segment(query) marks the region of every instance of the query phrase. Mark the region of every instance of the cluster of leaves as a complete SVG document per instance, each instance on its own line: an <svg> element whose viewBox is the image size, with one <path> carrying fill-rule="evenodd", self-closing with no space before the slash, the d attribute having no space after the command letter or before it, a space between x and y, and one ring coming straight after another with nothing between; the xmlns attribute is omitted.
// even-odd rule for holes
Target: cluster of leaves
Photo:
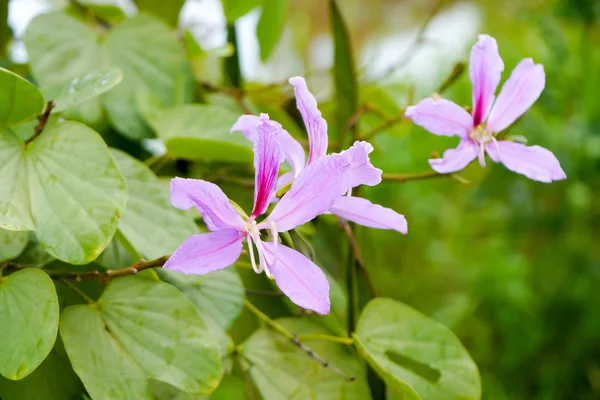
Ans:
<svg viewBox="0 0 600 400"><path fill-rule="evenodd" d="M10 70L0 69L0 339L0 399L76 398L107 399L266 398L366 399L378 396L376 386L366 378L370 369L385 383L388 398L429 399L479 399L481 392L479 373L469 354L449 329L398 301L376 297L358 311L355 287L337 282L334 263L328 266L326 253L315 252L322 266L331 273L332 314L325 317L306 315L281 297L269 298L265 311L278 319L272 319L247 300L256 294L279 295L263 276L249 276L242 261L236 268L201 276L186 276L156 267L186 238L205 229L194 216L171 208L166 182L174 175L219 180L241 205L252 197L246 186L252 166L252 148L244 137L227 133L241 111L265 111L292 128L295 116L286 111L290 96L277 88L258 89L252 97L240 87L220 88L201 80L191 66L199 47L187 33L179 40L173 28L182 2L137 1L141 14L127 19L117 7L96 7L80 1L68 8L39 16L30 23L24 38L35 85ZM358 110L357 84L348 33L335 1L329 2L335 45L337 114L331 123L340 144L354 138L347 125ZM285 21L287 1L223 1L229 23L260 4L264 9L257 31L264 60L272 53ZM303 235L313 236L315 225L307 225L292 237L297 250L313 253ZM150 156L142 144L156 136L165 146L166 154ZM238 61L234 55L222 64L230 82L240 82L230 64ZM354 274L359 265L351 255L347 261ZM343 233L332 231L332 240L343 240ZM326 217L317 223L332 227Z"/></svg>

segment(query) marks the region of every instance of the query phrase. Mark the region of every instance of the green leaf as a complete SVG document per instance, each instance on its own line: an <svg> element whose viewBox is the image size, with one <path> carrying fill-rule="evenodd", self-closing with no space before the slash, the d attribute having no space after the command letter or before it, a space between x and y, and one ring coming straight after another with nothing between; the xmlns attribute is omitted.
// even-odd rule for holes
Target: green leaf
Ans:
<svg viewBox="0 0 600 400"><path fill-rule="evenodd" d="M39 242L37 238L34 233L28 232L29 241L24 249L21 253L14 261L17 264L29 267L42 267L53 261L54 259L43 247Z"/></svg>
<svg viewBox="0 0 600 400"><path fill-rule="evenodd" d="M336 0L330 0L330 8L331 24L333 32L334 50L334 62L333 71L334 78L335 96L337 103L337 124L341 132L356 111L358 106L357 83L352 46L348 30ZM347 144L344 137L340 137L343 147Z"/></svg>
<svg viewBox="0 0 600 400"><path fill-rule="evenodd" d="M187 104L173 107L152 118L150 122L166 145L168 151L173 157L195 160L230 162L244 162L251 163L253 159L252 143L240 132L230 132L231 128L238 118L239 114L220 106L209 105Z"/></svg>
<svg viewBox="0 0 600 400"><path fill-rule="evenodd" d="M84 390L80 381L72 369L68 359L64 353L59 353L55 348L34 372L23 379L18 381L13 381L0 377L0 397L4 400L55 400L76 399Z"/></svg>
<svg viewBox="0 0 600 400"><path fill-rule="evenodd" d="M31 117L41 112L44 105L44 99L40 91L30 82L16 74L3 68L0 68L0 88L3 88L0 92L0 123L7 124L13 124Z"/></svg>
<svg viewBox="0 0 600 400"><path fill-rule="evenodd" d="M359 351L391 388L405 399L445 400L450 399L479 399L481 395L481 384L477 367L466 350L455 335L446 327L404 304L391 299L380 298L370 301L361 314L355 335L355 342Z"/></svg>
<svg viewBox="0 0 600 400"><path fill-rule="evenodd" d="M0 58L3 58L6 54L6 49L8 44L11 39L12 35L10 27L8 25L8 1L2 1L0 4Z"/></svg>
<svg viewBox="0 0 600 400"><path fill-rule="evenodd" d="M146 92L154 93L166 107L185 101L191 96L191 74L183 49L168 26L151 16L142 14L126 20L112 28L104 35L99 36L93 28L61 12L39 15L30 23L23 38L29 55L32 72L43 87L61 83L97 70L101 67L117 67L124 73L122 82L100 98L84 103L88 115L100 119L102 107L106 110L110 121L117 131L132 139L138 139L152 135L136 107L136 95Z"/></svg>
<svg viewBox="0 0 600 400"><path fill-rule="evenodd" d="M264 0L262 7L262 12L256 28L256 32L260 48L261 61L265 62L268 60L280 39L284 31L285 23L287 17L289 6L289 0Z"/></svg>
<svg viewBox="0 0 600 400"><path fill-rule="evenodd" d="M53 100L56 105L52 112L60 112L68 108L86 101L95 97L109 90L121 82L122 78L122 72L117 68L111 68L107 69L99 70L87 74L81 77L74 78L64 83L50 86L42 90L45 98L49 100Z"/></svg>
<svg viewBox="0 0 600 400"><path fill-rule="evenodd" d="M180 11L186 0L174 0L170 1L158 0L135 0L135 3L139 10L150 13L162 19L172 27L177 27Z"/></svg>
<svg viewBox="0 0 600 400"><path fill-rule="evenodd" d="M171 284L177 288L188 298L193 302L208 326L212 321L223 330L228 330L239 315L243 308L245 293L240 277L232 267L224 270L215 271L203 276L197 275L185 275L181 273L164 269L156 270L163 281Z"/></svg>
<svg viewBox="0 0 600 400"><path fill-rule="evenodd" d="M129 195L129 199L119 225L119 229L136 250L149 259L172 253L181 243L191 235L200 232L194 221L185 214L171 205L169 192L165 190L152 171L141 162L121 151L113 149L112 153L117 162L124 177Z"/></svg>
<svg viewBox="0 0 600 400"><path fill-rule="evenodd" d="M244 15L261 4L262 0L222 0L222 3L225 16L228 22L232 23L240 17Z"/></svg>
<svg viewBox="0 0 600 400"><path fill-rule="evenodd" d="M26 164L24 156L25 147L23 142L18 139L8 128L0 126L0 187L3 187L0 191L0 227L11 230L34 230L34 225L30 213L30 208L28 191L26 179Z"/></svg>
<svg viewBox="0 0 600 400"><path fill-rule="evenodd" d="M84 6L82 11L87 13L91 12L98 18L104 22L111 24L117 23L123 20L127 17L125 13L121 8L116 5L110 4L102 4L107 2L107 0L78 0L79 4Z"/></svg>
<svg viewBox="0 0 600 400"><path fill-rule="evenodd" d="M328 361L348 375L356 377L355 381L350 381L322 366L303 352L288 339L269 328L264 327L253 334L240 348L241 354L249 364L249 373L264 399L311 399L315 400L330 399L365 400L371 398L366 378L366 371L363 363L349 346L323 341L306 340L302 342L322 358ZM329 332L315 323L297 318L281 318L276 321L295 334L329 334Z"/></svg>
<svg viewBox="0 0 600 400"><path fill-rule="evenodd" d="M0 261L4 261L13 259L17 257L22 253L26 246L28 242L29 238L29 233L20 231L8 231L0 228Z"/></svg>
<svg viewBox="0 0 600 400"><path fill-rule="evenodd" d="M211 392L218 385L221 375L221 369L219 352L212 332L207 329L192 303L171 285L141 276L132 276L112 280L96 305L71 306L62 313L60 333L73 366L92 398L105 399L151 399L149 384L150 378L168 383L186 392L194 394L205 394Z"/></svg>
<svg viewBox="0 0 600 400"><path fill-rule="evenodd" d="M11 380L16 380L24 378L36 369L48 355L54 344L57 336L59 312L58 300L53 282L45 272L37 269L25 269L0 279L0 335L2 342L0 349L0 374Z"/></svg>

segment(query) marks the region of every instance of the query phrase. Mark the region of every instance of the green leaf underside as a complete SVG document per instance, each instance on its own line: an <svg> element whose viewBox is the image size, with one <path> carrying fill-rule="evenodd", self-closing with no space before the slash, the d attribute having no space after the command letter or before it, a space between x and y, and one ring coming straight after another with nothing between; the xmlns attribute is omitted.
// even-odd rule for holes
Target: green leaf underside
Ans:
<svg viewBox="0 0 600 400"><path fill-rule="evenodd" d="M179 105L165 111L151 118L151 124L165 143L168 151L173 157L195 160L230 162L244 162L249 163L253 161L252 143L240 132L229 132L240 114L222 107L213 105Z"/></svg>
<svg viewBox="0 0 600 400"><path fill-rule="evenodd" d="M186 239L191 235L199 233L199 229L191 218L171 205L169 194L151 170L138 160L119 150L112 149L112 153L117 162L125 180L129 196L126 208L119 224L119 229L127 239L145 258L152 259L171 253Z"/></svg>
<svg viewBox="0 0 600 400"><path fill-rule="evenodd" d="M122 78L122 72L117 68L110 68L91 72L82 76L71 79L66 82L60 84L56 84L42 89L45 98L54 101L55 105L53 112L60 112L73 106L80 104L97 96L109 90L121 82Z"/></svg>
<svg viewBox="0 0 600 400"><path fill-rule="evenodd" d="M0 159L8 160L3 169L0 180L6 183L8 190L1 193L8 198L0 198L0 226L9 229L35 229L37 238L52 256L73 264L84 264L96 258L107 245L116 229L118 220L126 201L125 183L117 166L102 138L93 130L82 124L74 122L63 122L50 127L38 138L26 146L10 131L0 132L0 140L8 146L0 151Z"/></svg>
<svg viewBox="0 0 600 400"><path fill-rule="evenodd" d="M4 261L9 260L15 258L21 254L25 248L28 242L29 238L29 233L20 231L9 231L4 229L0 229L0 261Z"/></svg>
<svg viewBox="0 0 600 400"><path fill-rule="evenodd" d="M168 383L188 393L199 394L209 393L218 385L221 375L220 358L218 348L194 307L177 289L165 283L140 276L131 276L112 281L96 304L71 306L62 313L60 333L73 366L92 398L107 399L152 399L149 383L150 378ZM88 335L80 335L83 330Z"/></svg>
<svg viewBox="0 0 600 400"><path fill-rule="evenodd" d="M135 96L144 92L153 92L165 106L171 106L188 98L191 94L191 74L183 51L172 31L162 22L151 16L142 14L126 20L110 29L106 35L99 37L93 28L61 12L55 12L36 17L30 24L24 36L33 74L43 86L58 84L103 68L116 67L123 72L123 81L100 98L92 99L81 106L87 110L88 115L101 116L101 108L105 109L112 124L121 134L133 139L138 139L150 136L150 131L137 110ZM47 31L52 31L54 35L48 35Z"/></svg>
<svg viewBox="0 0 600 400"><path fill-rule="evenodd" d="M223 269L203 276L197 275L188 275L164 269L157 270L161 279L171 284L180 290L197 308L207 324L211 322L217 324L220 328L225 330L229 329L242 310L245 294L241 279L233 268Z"/></svg>
<svg viewBox="0 0 600 400"><path fill-rule="evenodd" d="M44 99L40 91L30 82L16 74L3 68L0 68L0 124L13 124L24 120L34 116L42 111L44 104Z"/></svg>
<svg viewBox="0 0 600 400"><path fill-rule="evenodd" d="M434 400L457 399L479 399L481 395L481 384L477 367L462 344L448 328L404 304L390 299L380 298L371 301L363 310L354 336L358 350L385 381L392 391L406 399L430 399Z"/></svg>
<svg viewBox="0 0 600 400"><path fill-rule="evenodd" d="M288 339L269 328L261 328L244 343L241 351L243 356L250 364L249 373L264 399L331 399L366 400L371 398L363 362L359 358L348 346L320 341L304 341L314 352L350 376L356 376L356 380L350 381L322 366L299 349ZM316 323L296 318L281 318L276 321L296 334L330 334Z"/></svg>
<svg viewBox="0 0 600 400"><path fill-rule="evenodd" d="M0 278L0 337L2 341L0 348L0 374L9 379L16 380L24 378L35 370L51 351L57 336L59 317L59 308L57 295L51 278L43 271L36 269L26 269L14 273L7 277Z"/></svg>
<svg viewBox="0 0 600 400"><path fill-rule="evenodd" d="M284 31L289 5L289 0L265 0L262 7L262 12L256 28L256 32L260 47L260 54L262 62L266 62L273 52Z"/></svg>

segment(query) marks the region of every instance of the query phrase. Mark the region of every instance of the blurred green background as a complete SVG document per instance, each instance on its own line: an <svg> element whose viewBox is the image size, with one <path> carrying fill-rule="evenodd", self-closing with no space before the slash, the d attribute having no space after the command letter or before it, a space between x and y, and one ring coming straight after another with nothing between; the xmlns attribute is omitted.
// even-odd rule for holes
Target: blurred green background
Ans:
<svg viewBox="0 0 600 400"><path fill-rule="evenodd" d="M495 36L505 63L504 81L521 58L530 57L544 65L547 78L545 91L528 113L512 127L510 134L525 136L530 144L545 146L557 155L569 179L551 184L536 183L490 162L485 170L474 164L460 175L472 182L467 186L446 178L402 183L387 182L364 192L368 198L405 214L409 222L409 234L403 237L394 232L358 228L358 237L370 275L378 295L399 299L449 326L462 340L482 372L484 399L600 399L600 201L596 198L600 185L600 3L596 0L568 0L447 2L428 1L342 0L338 2L349 26L358 65L360 104L372 104L378 112L367 113L359 120L358 131L364 133L401 114L404 107L438 91L459 63L467 63L469 51L479 32ZM237 22L243 76L254 86L280 82L295 74L304 74L330 124L332 140L340 127L334 123L331 72L333 52L325 0L292 1L284 34L268 63L261 63L254 34L258 16L254 11ZM430 170L426 159L456 145L457 139L437 137L400 118L373 138L373 163L388 173L410 173ZM219 49L226 43L225 25L218 0L188 0L180 16L180 28L189 28L204 50L215 53L196 66L195 73L205 81L218 80ZM18 40L27 21L26 9L44 10L69 2L44 0L11 0L9 8L15 39L2 65L26 64L27 59ZM336 275L342 246L332 241L326 223L320 223L312 240L322 265ZM443 92L443 96L465 106L471 103L471 84L465 72ZM266 111L272 98L266 95L254 102L257 110ZM290 107L290 90L283 89ZM128 1L117 1L127 9Z"/></svg>

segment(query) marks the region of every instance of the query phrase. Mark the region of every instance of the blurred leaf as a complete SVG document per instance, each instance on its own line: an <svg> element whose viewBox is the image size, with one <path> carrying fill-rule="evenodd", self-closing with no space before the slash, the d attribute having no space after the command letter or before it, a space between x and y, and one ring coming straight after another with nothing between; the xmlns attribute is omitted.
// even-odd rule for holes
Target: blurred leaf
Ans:
<svg viewBox="0 0 600 400"><path fill-rule="evenodd" d="M33 232L28 232L29 241L24 249L21 253L14 261L17 264L29 267L42 267L54 260L54 258L46 251L44 249Z"/></svg>
<svg viewBox="0 0 600 400"><path fill-rule="evenodd" d="M165 283L138 276L132 276L112 280L98 302L93 305L78 305L67 308L62 314L60 332L70 359L92 398L107 399L152 399L148 382L149 378L165 382L189 393L198 394L210 393L218 384L221 376L220 356L213 335L207 329L193 305L174 287Z"/></svg>
<svg viewBox="0 0 600 400"><path fill-rule="evenodd" d="M292 229L288 231L292 241L295 249L314 262L315 258L315 254L314 251L308 242L298 233L296 229Z"/></svg>
<svg viewBox="0 0 600 400"><path fill-rule="evenodd" d="M329 0L331 23L333 33L334 49L334 62L333 71L335 91L335 96L337 103L337 123L341 133L344 131L346 125L350 120L358 107L357 104L358 100L356 74L355 70L352 46L348 30L341 13L336 0ZM348 140L344 137L339 137L342 147L345 148Z"/></svg>
<svg viewBox="0 0 600 400"><path fill-rule="evenodd" d="M315 400L328 399L365 400L371 398L366 378L366 372L363 362L348 346L324 341L315 341L307 340L303 342L321 357L350 376L357 377L353 382L322 366L303 352L287 338L269 328L265 327L254 333L240 348L240 353L249 364L249 373L264 399L311 399ZM281 318L276 321L295 334L329 334L329 332L315 323L297 318Z"/></svg>
<svg viewBox="0 0 600 400"><path fill-rule="evenodd" d="M58 331L59 313L58 300L53 282L45 272L37 269L25 269L14 273L6 277L0 277L0 335L2 342L0 349L0 373L8 379L17 380L24 378L35 370L48 355L54 345Z"/></svg>
<svg viewBox="0 0 600 400"><path fill-rule="evenodd" d="M156 270L161 279L177 288L196 306L208 326L214 323L222 330L228 330L240 313L243 308L245 293L241 280L234 268L226 269L212 272L206 275L185 275L181 273L164 269Z"/></svg>
<svg viewBox="0 0 600 400"><path fill-rule="evenodd" d="M112 149L112 153L125 179L129 197L125 210L119 223L119 229L136 250L149 259L172 253L181 243L191 235L200 232L193 220L171 205L169 192L165 190L152 171L141 162L119 150Z"/></svg>
<svg viewBox="0 0 600 400"><path fill-rule="evenodd" d="M99 99L84 103L89 115L98 116L103 105L110 121L117 131L131 139L140 139L151 135L136 106L136 96L145 92L150 92L156 95L165 106L170 106L186 100L191 96L191 73L183 50L172 31L165 24L151 16L142 14L126 20L112 28L105 35L98 37L94 29L63 13L57 12L38 16L30 23L24 36L33 74L43 87L58 84L97 70L99 65L119 68L123 74L123 81Z"/></svg>
<svg viewBox="0 0 600 400"><path fill-rule="evenodd" d="M165 143L168 152L174 157L195 160L230 162L244 162L251 163L253 159L252 144L241 132L230 133L231 128L238 118L239 114L223 107L211 105L193 105L189 104L172 107L149 121Z"/></svg>
<svg viewBox="0 0 600 400"><path fill-rule="evenodd" d="M448 328L402 303L390 299L378 298L368 303L362 313L354 336L358 350L385 381L391 389L404 399L429 399L433 400L460 399L481 399L481 384L477 367L461 343Z"/></svg>
<svg viewBox="0 0 600 400"><path fill-rule="evenodd" d="M0 229L0 261L4 261L13 259L17 257L22 253L26 246L28 242L29 238L29 232L23 231L9 231L4 229Z"/></svg>
<svg viewBox="0 0 600 400"><path fill-rule="evenodd" d="M121 233L117 230L113 239L98 258L94 262L108 269L117 269L129 266L141 258L142 257L137 257L134 259L123 242L125 240Z"/></svg>
<svg viewBox="0 0 600 400"><path fill-rule="evenodd" d="M0 124L13 124L31 117L41 112L44 105L44 99L40 91L31 83L13 72L0 68L0 88L3 88L0 92Z"/></svg>
<svg viewBox="0 0 600 400"><path fill-rule="evenodd" d="M105 4L107 0L78 0L77 4L83 6L83 12L90 12L94 14L97 18L107 23L114 24L122 21L127 17L123 10L119 6L111 4Z"/></svg>
<svg viewBox="0 0 600 400"><path fill-rule="evenodd" d="M244 400L248 398L246 391L246 387L245 383L242 379L238 377L233 375L229 375L224 377L220 384L217 388L210 396L210 400Z"/></svg>
<svg viewBox="0 0 600 400"><path fill-rule="evenodd" d="M83 76L72 79L67 82L50 86L43 89L42 92L47 100L53 100L56 106L53 110L54 113L59 112L93 98L109 90L121 82L122 78L122 72L117 68L111 68L107 69L99 70L87 74Z"/></svg>
<svg viewBox="0 0 600 400"><path fill-rule="evenodd" d="M6 54L6 49L8 44L11 39L12 35L10 27L8 25L8 0L0 2L0 58L3 58Z"/></svg>
<svg viewBox="0 0 600 400"><path fill-rule="evenodd" d="M228 22L233 22L253 9L260 5L263 0L222 0L222 3L225 16Z"/></svg>
<svg viewBox="0 0 600 400"><path fill-rule="evenodd" d="M0 376L0 397L4 400L57 400L74 399L84 391L80 381L72 369L66 355L60 353L54 348L48 356L35 371L23 379L18 381L10 381Z"/></svg>
<svg viewBox="0 0 600 400"><path fill-rule="evenodd" d="M288 0L264 0L263 2L261 15L257 25L256 32L260 48L260 53L261 61L264 62L268 60L280 39L284 31L288 10L290 5Z"/></svg>
<svg viewBox="0 0 600 400"><path fill-rule="evenodd" d="M173 0L169 1L159 0L135 0L136 5L140 11L151 13L157 17L162 19L172 27L177 27L180 11L186 0Z"/></svg>

